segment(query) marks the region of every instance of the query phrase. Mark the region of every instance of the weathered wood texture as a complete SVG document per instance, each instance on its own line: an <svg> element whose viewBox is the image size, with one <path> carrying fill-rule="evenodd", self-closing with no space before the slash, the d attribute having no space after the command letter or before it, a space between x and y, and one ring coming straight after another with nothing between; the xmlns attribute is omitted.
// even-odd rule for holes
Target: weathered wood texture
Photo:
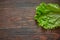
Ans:
<svg viewBox="0 0 60 40"><path fill-rule="evenodd" d="M0 40L60 40L60 28L52 30L46 30L42 28L38 28L35 22L33 16L34 18L35 13L35 9L37 5L39 5L42 1L43 3L43 1L47 3L50 2L55 3L59 3L59 0L0 0Z"/></svg>

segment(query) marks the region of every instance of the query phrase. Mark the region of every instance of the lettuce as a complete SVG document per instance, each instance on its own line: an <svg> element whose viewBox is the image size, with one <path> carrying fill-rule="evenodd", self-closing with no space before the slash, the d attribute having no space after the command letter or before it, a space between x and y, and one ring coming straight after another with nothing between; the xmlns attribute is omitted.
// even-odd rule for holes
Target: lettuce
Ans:
<svg viewBox="0 0 60 40"><path fill-rule="evenodd" d="M60 8L58 4L48 3L49 4L43 3L42 3L36 7L36 15L34 17L35 20L37 21L38 25L46 29L54 29L58 27L60 27Z"/></svg>

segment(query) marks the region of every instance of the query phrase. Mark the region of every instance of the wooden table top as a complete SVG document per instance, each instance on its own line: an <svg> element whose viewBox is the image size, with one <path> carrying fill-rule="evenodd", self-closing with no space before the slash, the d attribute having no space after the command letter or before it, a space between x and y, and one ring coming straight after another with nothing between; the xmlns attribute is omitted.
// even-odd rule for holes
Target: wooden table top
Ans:
<svg viewBox="0 0 60 40"><path fill-rule="evenodd" d="M39 29L38 27L35 21L34 22L35 9L38 4L39 6L39 3L43 2L43 1L47 3L48 3L48 2L59 3L59 0L0 0L0 40L60 40L60 28L59 28L52 30L46 30L40 27Z"/></svg>

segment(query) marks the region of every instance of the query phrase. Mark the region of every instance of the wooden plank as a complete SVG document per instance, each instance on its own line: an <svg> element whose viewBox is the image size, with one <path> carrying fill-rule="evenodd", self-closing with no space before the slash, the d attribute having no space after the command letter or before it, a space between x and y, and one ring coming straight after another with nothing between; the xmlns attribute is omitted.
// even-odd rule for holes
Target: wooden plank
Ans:
<svg viewBox="0 0 60 40"><path fill-rule="evenodd" d="M53 29L51 33L51 31L46 31L46 29L44 33L43 31L37 29L31 28L26 28L22 27L24 28L14 28L4 29L0 29L0 40L55 40L60 39L60 33L58 29L56 32L56 29L54 33ZM40 31L40 32L39 33L39 31ZM58 31L58 32L57 33L57 31Z"/></svg>
<svg viewBox="0 0 60 40"><path fill-rule="evenodd" d="M0 0L0 40L60 40L60 28L52 30L46 30L40 27L41 28L38 28L34 20L35 10L36 6L40 4L42 2L46 2L46 3L50 2L55 3L59 3L59 0Z"/></svg>

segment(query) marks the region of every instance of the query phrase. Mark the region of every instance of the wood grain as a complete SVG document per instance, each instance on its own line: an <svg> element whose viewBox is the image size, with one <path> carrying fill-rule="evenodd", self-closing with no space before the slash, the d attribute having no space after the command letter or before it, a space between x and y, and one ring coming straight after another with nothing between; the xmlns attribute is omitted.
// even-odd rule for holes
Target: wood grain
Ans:
<svg viewBox="0 0 60 40"><path fill-rule="evenodd" d="M40 27L39 29L35 21L34 20L35 10L36 6L40 4L42 2L50 3L49 2L55 3L59 3L59 0L0 0L0 40L60 40L60 28L59 28L52 30L46 30Z"/></svg>

